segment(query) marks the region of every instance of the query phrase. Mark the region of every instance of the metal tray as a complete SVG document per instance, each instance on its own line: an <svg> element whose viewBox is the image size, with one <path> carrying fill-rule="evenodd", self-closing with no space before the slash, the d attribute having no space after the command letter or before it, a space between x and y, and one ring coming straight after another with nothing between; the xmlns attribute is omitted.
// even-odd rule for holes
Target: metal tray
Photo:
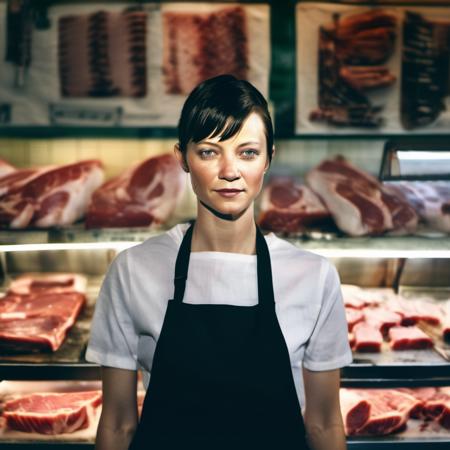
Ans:
<svg viewBox="0 0 450 450"><path fill-rule="evenodd" d="M60 348L54 352L41 352L17 354L0 354L0 379L14 380L71 379L100 379L100 369L98 365L87 362L84 357L87 344L89 338L90 328L100 281L99 277L88 277L87 298L86 304L73 326L68 332L66 337Z"/></svg>

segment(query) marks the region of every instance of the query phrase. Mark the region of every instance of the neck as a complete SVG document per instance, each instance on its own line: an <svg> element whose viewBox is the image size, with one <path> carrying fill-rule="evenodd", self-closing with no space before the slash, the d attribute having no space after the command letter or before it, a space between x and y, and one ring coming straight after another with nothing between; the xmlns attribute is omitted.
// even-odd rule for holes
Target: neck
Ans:
<svg viewBox="0 0 450 450"><path fill-rule="evenodd" d="M211 251L250 254L255 254L256 227L254 219L254 210L252 205L242 214L234 220L225 220L219 216L215 215L198 201L198 212L196 221L193 232L191 252Z"/></svg>

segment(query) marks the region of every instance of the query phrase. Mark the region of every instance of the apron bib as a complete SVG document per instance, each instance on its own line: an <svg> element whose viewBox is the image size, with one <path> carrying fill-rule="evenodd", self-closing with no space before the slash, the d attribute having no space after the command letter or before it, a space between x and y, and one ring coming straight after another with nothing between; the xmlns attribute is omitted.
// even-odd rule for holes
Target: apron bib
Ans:
<svg viewBox="0 0 450 450"><path fill-rule="evenodd" d="M175 291L173 300L169 300L161 332L155 349L150 381L144 402L140 421L129 449L134 450L191 449L199 450L272 448L277 450L292 449L307 449L303 420L293 379L288 350L276 316L269 251L264 237L258 227L256 239L258 285L258 305L244 306L182 303L188 271L193 224L185 234L177 256L175 271ZM235 284L240 280L229 280Z"/></svg>

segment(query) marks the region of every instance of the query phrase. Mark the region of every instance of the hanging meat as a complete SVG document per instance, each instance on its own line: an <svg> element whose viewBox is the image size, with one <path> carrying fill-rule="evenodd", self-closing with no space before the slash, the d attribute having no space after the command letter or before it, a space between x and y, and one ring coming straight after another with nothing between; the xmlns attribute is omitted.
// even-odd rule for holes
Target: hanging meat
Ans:
<svg viewBox="0 0 450 450"><path fill-rule="evenodd" d="M95 191L88 209L85 223L87 228L120 227L146 227L163 223L170 217L186 185L186 175L181 169L179 164L173 156L169 154L150 158L133 166L120 175L108 181Z"/></svg>

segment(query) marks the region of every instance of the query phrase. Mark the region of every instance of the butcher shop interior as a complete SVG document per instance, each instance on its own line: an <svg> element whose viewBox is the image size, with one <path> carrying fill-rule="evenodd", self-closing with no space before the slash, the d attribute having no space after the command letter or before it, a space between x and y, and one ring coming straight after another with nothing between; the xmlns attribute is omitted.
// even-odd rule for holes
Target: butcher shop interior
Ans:
<svg viewBox="0 0 450 450"><path fill-rule="evenodd" d="M226 72L251 82L267 97L274 124L276 154L256 205L255 221L265 233L274 233L298 247L330 259L339 272L353 362L341 370L341 409L349 450L422 449L450 449L450 0L294 1L192 1L0 0L0 249L0 448L5 449L93 449L102 403L100 367L84 359L100 285L112 261L121 252L196 216L196 199L189 180L172 155L180 109L191 90L203 80ZM146 394L141 380L137 392L139 412Z"/></svg>

